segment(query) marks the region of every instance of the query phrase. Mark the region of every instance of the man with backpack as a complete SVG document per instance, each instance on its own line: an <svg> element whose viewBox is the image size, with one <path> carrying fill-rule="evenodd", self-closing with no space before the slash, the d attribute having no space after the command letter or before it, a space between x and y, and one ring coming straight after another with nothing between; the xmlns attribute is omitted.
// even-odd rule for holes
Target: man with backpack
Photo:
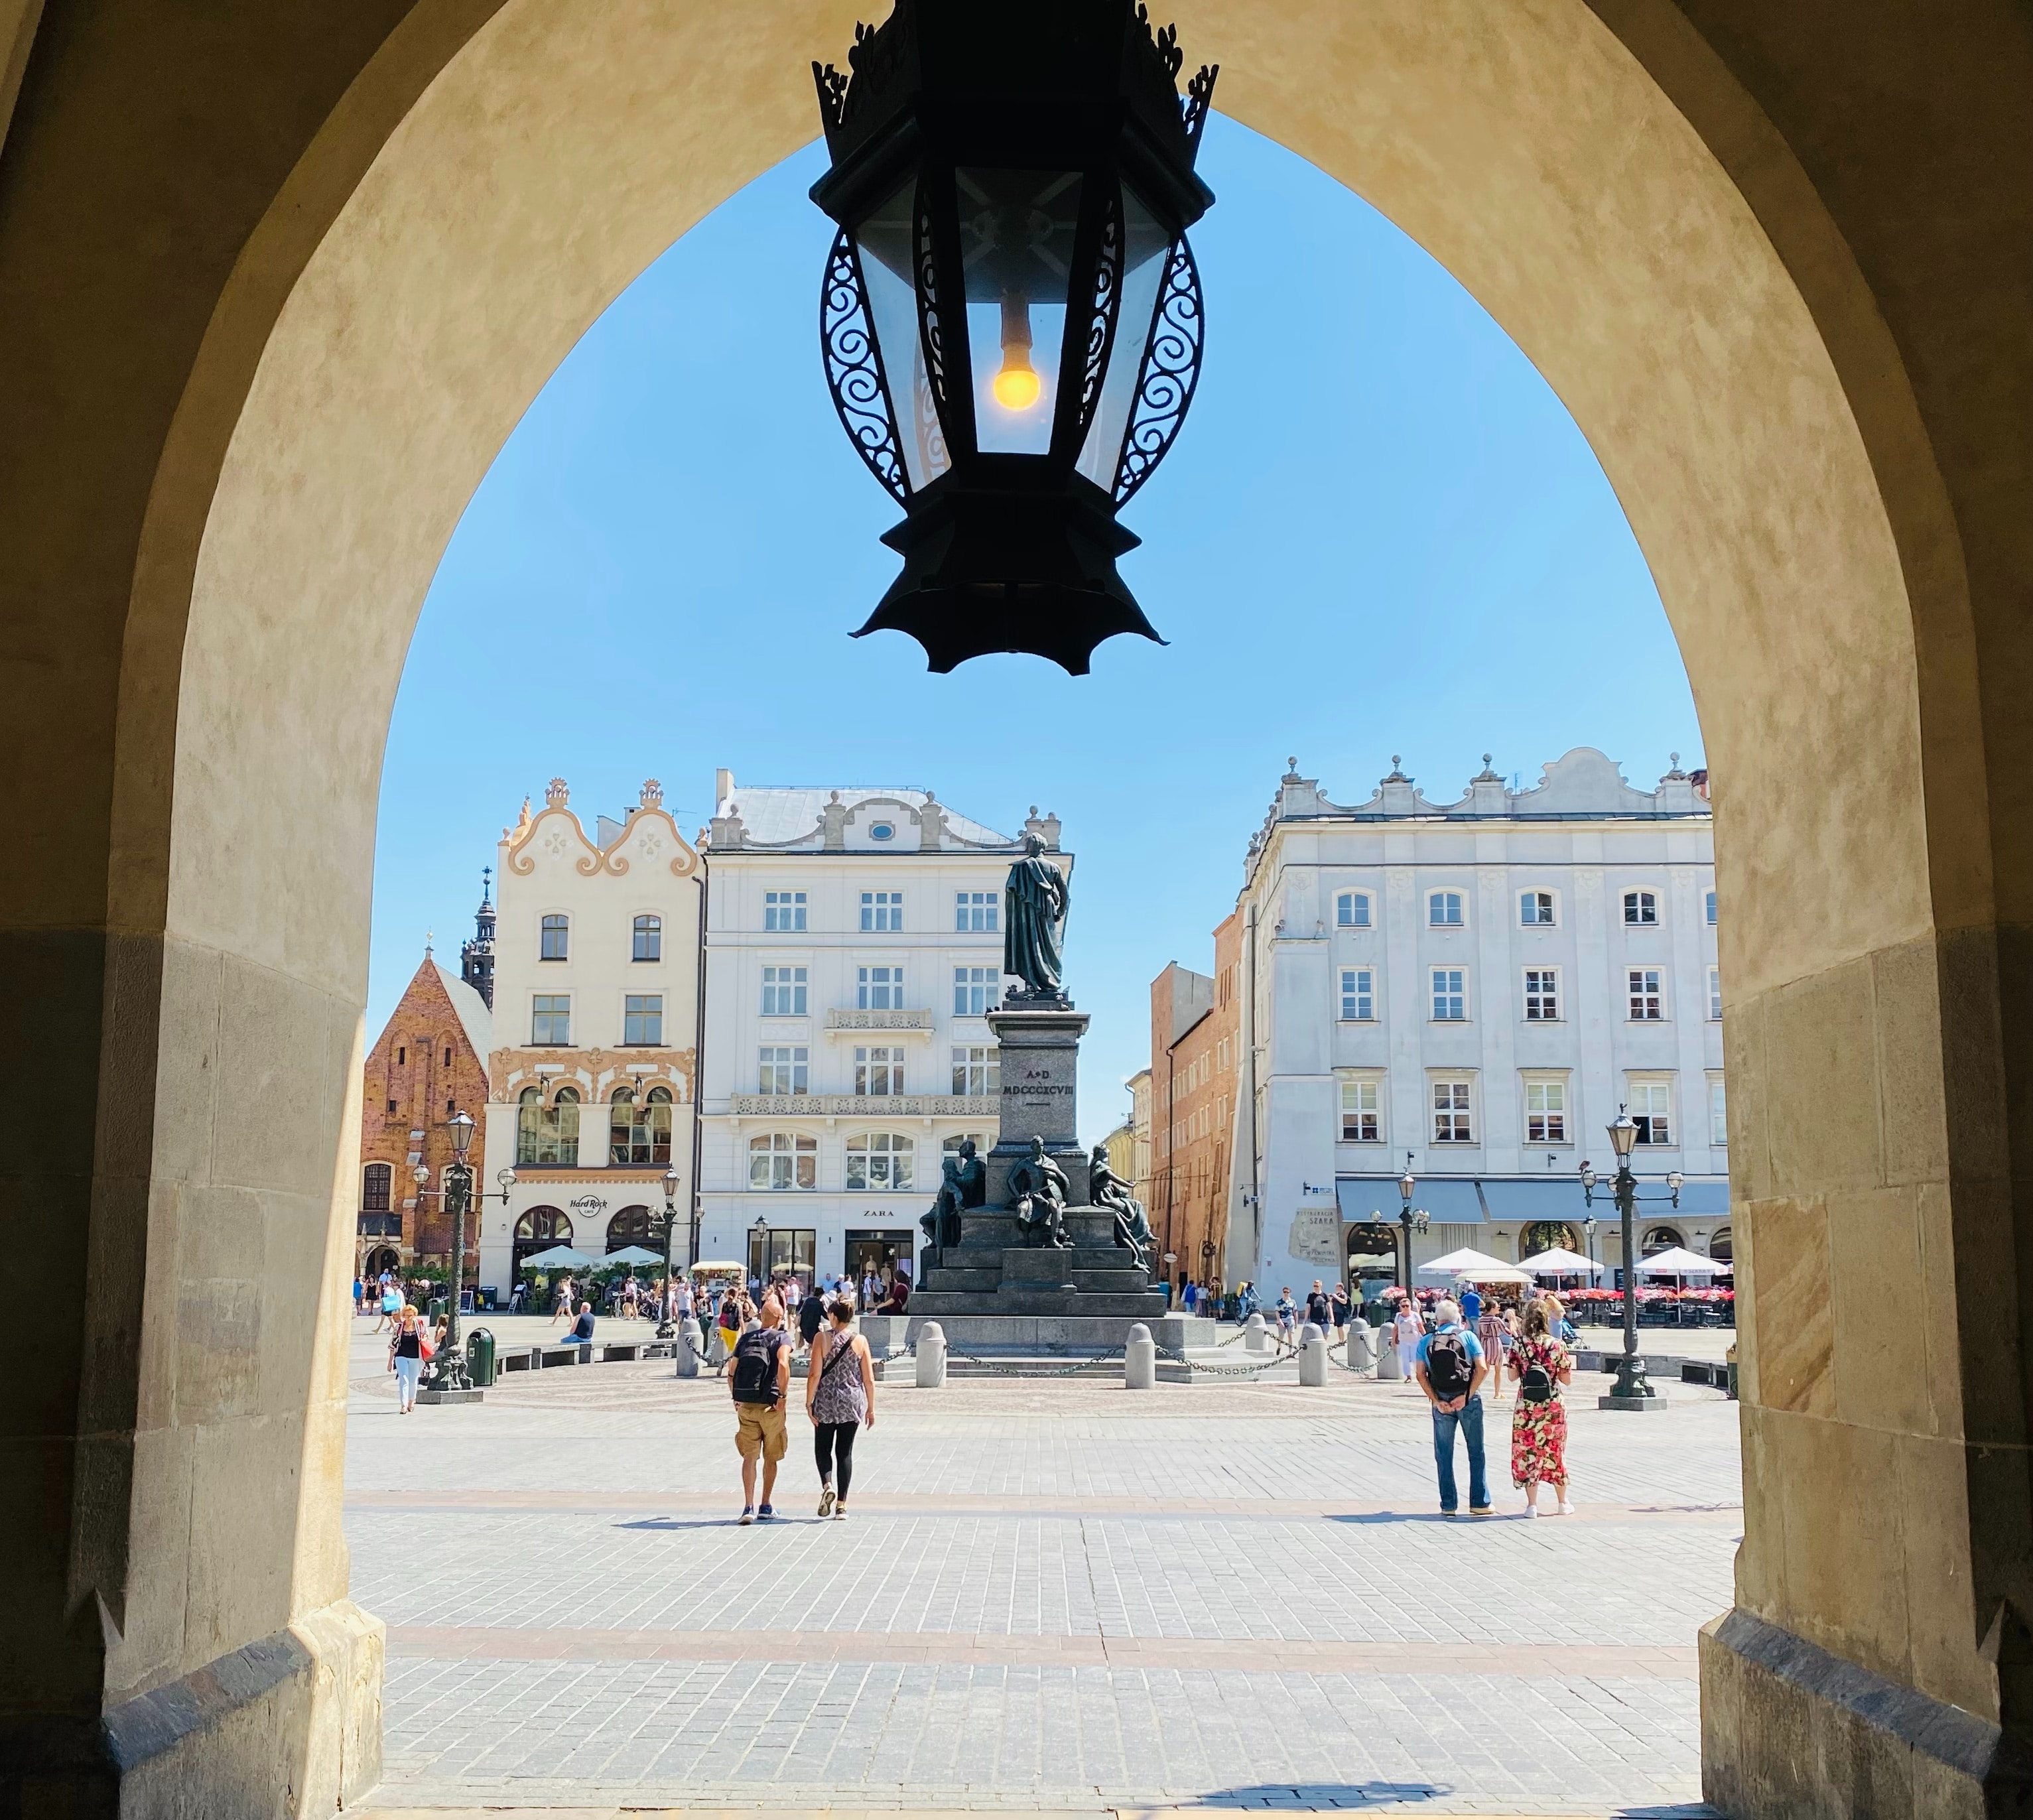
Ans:
<svg viewBox="0 0 2033 1820"><path fill-rule="evenodd" d="M740 1456L744 1504L739 1522L743 1526L775 1518L771 1499L778 1470L786 1449L785 1406L790 1368L791 1339L784 1327L783 1307L773 1294L762 1302L758 1324L739 1334L725 1368L737 1416L736 1446ZM762 1460L762 1499L758 1511L755 1499L757 1462Z"/></svg>
<svg viewBox="0 0 2033 1820"><path fill-rule="evenodd" d="M1436 1307L1436 1329L1418 1341L1415 1355L1415 1376L1432 1405L1435 1448L1442 1514L1451 1518L1458 1515L1458 1496L1455 1465L1455 1444L1458 1432L1466 1444L1470 1474L1470 1515L1477 1516L1493 1515L1486 1481L1482 1402L1478 1391L1488 1369L1480 1341L1463 1324L1458 1304L1445 1298Z"/></svg>

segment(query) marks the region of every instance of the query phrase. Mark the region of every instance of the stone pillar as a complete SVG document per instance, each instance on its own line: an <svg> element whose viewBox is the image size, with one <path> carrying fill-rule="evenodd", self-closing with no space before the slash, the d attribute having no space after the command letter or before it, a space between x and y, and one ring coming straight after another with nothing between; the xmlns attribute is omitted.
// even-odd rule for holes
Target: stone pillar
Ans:
<svg viewBox="0 0 2033 1820"><path fill-rule="evenodd" d="M1377 1364L1376 1331L1357 1315L1352 1315L1346 1342L1347 1367L1352 1371L1365 1373L1374 1372Z"/></svg>
<svg viewBox="0 0 2033 1820"><path fill-rule="evenodd" d="M1299 1382L1301 1386L1323 1387L1327 1384L1330 1347L1320 1327L1309 1321L1301 1327L1298 1352Z"/></svg>
<svg viewBox="0 0 2033 1820"><path fill-rule="evenodd" d="M1249 1316L1245 1331L1244 1346L1246 1352L1255 1354L1266 1354L1271 1350L1271 1335L1260 1313L1253 1313Z"/></svg>
<svg viewBox="0 0 2033 1820"><path fill-rule="evenodd" d="M678 1322L674 1346L675 1376L680 1378L695 1378L700 1375L703 1342L698 1321L694 1316L685 1316Z"/></svg>
<svg viewBox="0 0 2033 1820"><path fill-rule="evenodd" d="M1129 1390L1153 1389L1156 1383L1156 1347L1149 1328L1143 1323L1133 1324L1125 1343L1125 1387Z"/></svg>
<svg viewBox="0 0 2033 1820"><path fill-rule="evenodd" d="M1001 1047L1001 1094L998 1140L987 1159L986 1204L991 1208L1009 1204L1008 1180L1013 1165L1029 1155L1032 1137L1043 1137L1047 1154L1067 1173L1069 1204L1084 1204L1087 1198L1087 1155L1079 1142L1077 1122L1077 1047L1089 1024L1088 1017L1070 1009L1028 1009L991 1011L986 1020Z"/></svg>
<svg viewBox="0 0 2033 1820"><path fill-rule="evenodd" d="M921 1388L942 1388L947 1379L947 1346L942 1328L937 1322L927 1321L920 1330L915 1348L915 1386Z"/></svg>

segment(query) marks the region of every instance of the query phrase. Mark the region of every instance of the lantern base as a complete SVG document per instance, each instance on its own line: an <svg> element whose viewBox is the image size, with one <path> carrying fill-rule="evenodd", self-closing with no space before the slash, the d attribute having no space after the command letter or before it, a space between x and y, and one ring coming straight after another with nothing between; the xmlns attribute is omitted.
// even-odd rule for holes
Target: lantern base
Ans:
<svg viewBox="0 0 2033 1820"><path fill-rule="evenodd" d="M1140 541L1115 521L1109 496L1076 477L1073 492L937 486L913 498L909 516L882 537L904 557L904 568L855 637L884 629L903 631L922 644L932 672L947 673L969 658L995 652L1024 652L1048 658L1075 676L1088 675L1093 649L1107 637L1132 632L1164 644L1116 571L1115 560Z"/></svg>

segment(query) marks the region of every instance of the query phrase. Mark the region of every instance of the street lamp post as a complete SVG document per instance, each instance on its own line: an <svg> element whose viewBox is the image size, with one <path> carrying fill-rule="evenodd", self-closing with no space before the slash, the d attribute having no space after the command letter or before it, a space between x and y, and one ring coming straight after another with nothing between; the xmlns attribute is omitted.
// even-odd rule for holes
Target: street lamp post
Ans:
<svg viewBox="0 0 2033 1820"><path fill-rule="evenodd" d="M761 1266L754 1273L759 1283L766 1289L769 1265L769 1240L772 1230L764 1215L758 1212L751 1226L751 1263L756 1248L755 1241L760 1239Z"/></svg>
<svg viewBox="0 0 2033 1820"><path fill-rule="evenodd" d="M1413 1168L1413 1153L1408 1150L1405 1170L1398 1182L1401 1194L1401 1286L1408 1295L1412 1293L1412 1242L1414 1232L1425 1233L1430 1223L1428 1214L1423 1210L1415 1210L1411 1204L1417 1183Z"/></svg>
<svg viewBox="0 0 2033 1820"><path fill-rule="evenodd" d="M462 1111L445 1122L454 1152L454 1162L447 1167L443 1198L452 1223L449 1292L445 1332L436 1355L428 1387L434 1391L462 1391L471 1388L459 1343L466 1211L473 1190L473 1174L466 1160L476 1125L471 1115Z"/></svg>
<svg viewBox="0 0 2033 1820"><path fill-rule="evenodd" d="M665 1192L662 1303L657 1335L659 1339L671 1339L675 1331L672 1316L673 1257L676 1212L675 1197L682 1178L674 1165L666 1171L662 1181Z"/></svg>
<svg viewBox="0 0 2033 1820"><path fill-rule="evenodd" d="M1634 1227L1636 1205L1640 1199L1659 1200L1659 1196L1639 1196L1630 1163L1638 1128L1621 1103L1618 1117L1607 1129L1616 1159L1616 1173L1609 1190L1620 1218L1623 1283L1623 1353L1617 1367L1616 1381L1604 1405L1613 1408L1638 1408L1657 1397L1638 1353L1637 1310L1637 1245ZM1585 1159L1579 1167L1586 1204L1592 1207L1598 1182L1591 1163ZM1677 1170L1666 1175L1669 1200L1676 1208L1683 1178Z"/></svg>

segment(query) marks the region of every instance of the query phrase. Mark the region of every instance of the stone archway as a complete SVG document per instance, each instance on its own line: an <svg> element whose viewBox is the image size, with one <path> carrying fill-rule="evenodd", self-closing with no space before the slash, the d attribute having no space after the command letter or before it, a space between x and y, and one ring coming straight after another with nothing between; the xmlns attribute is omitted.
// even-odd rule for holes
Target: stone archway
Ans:
<svg viewBox="0 0 2033 1820"><path fill-rule="evenodd" d="M592 316L702 212L811 133L806 59L839 53L853 21L838 2L372 0L308 28L253 0L221 0L198 34L174 9L0 10L27 59L0 160L0 338L32 377L0 426L0 524L16 635L0 653L22 738L17 789L70 811L26 821L0 900L28 1040L57 1072L64 1128L17 1180L71 1217L74 1250L51 1268L71 1316L32 1361L9 1523L27 1680L0 1689L43 1788L121 1785L128 1811L328 1807L376 1773L379 1631L348 1601L336 1510L345 1372L331 1287L350 1266L367 904L379 755L411 624L451 526L511 425ZM1945 21L1736 0L1184 0L1181 35L1223 65L1223 106L1355 187L1443 260L1539 365L1590 439L1630 515L1685 653L1717 777L1746 1346L1747 1530L1735 1612L1704 1642L1705 1724L1712 1789L1740 1813L1975 1813L1999 1734L2033 1735L2033 1588L2012 1141L2024 1129L2033 887L2024 795L1990 778L2023 744L2033 541L2023 426L2033 390L2023 263L2033 46L2023 11L1983 0ZM306 1110L281 1149L246 1150L211 1107L282 1096ZM1926 1318L1889 1331L1869 1305L1889 1254L1919 1284ZM231 1358L179 1341L175 1328L253 1309ZM231 1268L194 1239L215 1226L237 1234Z"/></svg>

